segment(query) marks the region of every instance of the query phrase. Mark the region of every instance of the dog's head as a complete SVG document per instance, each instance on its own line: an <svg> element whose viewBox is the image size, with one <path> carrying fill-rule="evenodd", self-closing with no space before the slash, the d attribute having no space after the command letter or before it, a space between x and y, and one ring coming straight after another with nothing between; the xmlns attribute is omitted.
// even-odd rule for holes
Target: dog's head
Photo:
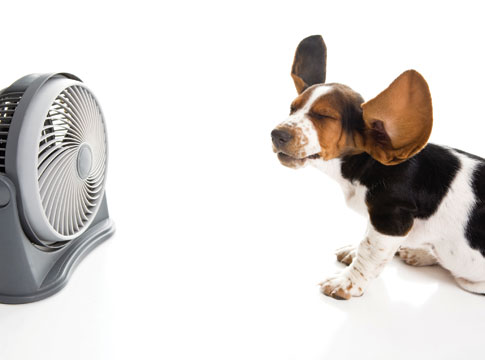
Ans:
<svg viewBox="0 0 485 360"><path fill-rule="evenodd" d="M320 158L328 160L348 155L366 152L384 165L395 165L408 159L420 151L426 144L432 130L432 105L428 85L422 76L414 70L409 70L403 73L386 89L373 99L365 102L359 94L347 86L335 83L325 84L326 70L326 46L321 36L312 36L303 40L298 46L296 51L291 74L299 96L292 102L288 119L276 127L271 133L273 148L282 164L292 168L304 167L308 159Z"/></svg>

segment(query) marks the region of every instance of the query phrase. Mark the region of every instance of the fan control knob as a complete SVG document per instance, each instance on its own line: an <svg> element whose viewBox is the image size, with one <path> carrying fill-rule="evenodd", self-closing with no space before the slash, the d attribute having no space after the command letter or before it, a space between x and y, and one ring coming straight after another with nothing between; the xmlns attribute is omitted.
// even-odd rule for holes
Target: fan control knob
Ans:
<svg viewBox="0 0 485 360"><path fill-rule="evenodd" d="M6 183L0 180L0 208L2 208L8 205L10 201L11 197L11 194L9 189Z"/></svg>

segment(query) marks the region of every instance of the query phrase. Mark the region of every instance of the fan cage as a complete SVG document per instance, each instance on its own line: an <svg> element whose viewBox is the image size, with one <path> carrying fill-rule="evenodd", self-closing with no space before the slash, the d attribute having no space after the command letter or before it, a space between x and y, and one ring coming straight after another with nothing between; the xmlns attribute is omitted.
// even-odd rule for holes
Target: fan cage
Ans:
<svg viewBox="0 0 485 360"><path fill-rule="evenodd" d="M74 85L66 88L58 95L50 107L46 116L40 136L37 167L39 191L45 215L49 223L59 235L71 237L83 231L95 215L98 206L103 196L107 157L107 150L105 126L101 110L95 98L87 88L78 85ZM78 165L80 148L88 146L92 152L92 162L88 164L90 173L82 178L79 174Z"/></svg>
<svg viewBox="0 0 485 360"><path fill-rule="evenodd" d="M0 95L0 173L5 173L5 168L6 148L9 130L14 113L21 98L24 93L17 92Z"/></svg>

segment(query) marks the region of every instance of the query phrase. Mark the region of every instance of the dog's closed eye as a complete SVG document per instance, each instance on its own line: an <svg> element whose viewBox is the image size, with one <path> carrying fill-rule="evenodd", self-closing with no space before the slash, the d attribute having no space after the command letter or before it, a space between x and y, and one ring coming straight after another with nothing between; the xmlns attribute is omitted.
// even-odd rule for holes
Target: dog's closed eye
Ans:
<svg viewBox="0 0 485 360"><path fill-rule="evenodd" d="M320 120L322 120L326 118L330 118L333 119L333 117L327 114L318 113L318 112L311 111L310 114L309 112L310 117Z"/></svg>

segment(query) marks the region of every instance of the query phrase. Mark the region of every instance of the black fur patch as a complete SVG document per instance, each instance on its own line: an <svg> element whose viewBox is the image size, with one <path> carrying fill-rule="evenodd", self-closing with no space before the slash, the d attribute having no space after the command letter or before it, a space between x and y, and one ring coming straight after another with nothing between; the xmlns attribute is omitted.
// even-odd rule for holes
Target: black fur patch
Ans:
<svg viewBox="0 0 485 360"><path fill-rule="evenodd" d="M473 209L466 228L466 235L470 245L474 249L479 250L484 257L485 255L485 160L477 156L460 151L463 154L481 162L477 167L474 172L472 180L472 186L476 199L476 203Z"/></svg>
<svg viewBox="0 0 485 360"><path fill-rule="evenodd" d="M371 223L380 233L396 236L403 236L410 230L415 218L426 219L433 215L447 192L460 167L460 160L446 148L429 143L422 151L410 159L397 165L387 166L376 161L366 153L344 157L341 169L343 177L351 181L357 180L368 189L366 201L369 211ZM482 196L485 201L485 169L482 180ZM481 226L481 231L485 234L485 224ZM485 212L485 205L482 210Z"/></svg>

